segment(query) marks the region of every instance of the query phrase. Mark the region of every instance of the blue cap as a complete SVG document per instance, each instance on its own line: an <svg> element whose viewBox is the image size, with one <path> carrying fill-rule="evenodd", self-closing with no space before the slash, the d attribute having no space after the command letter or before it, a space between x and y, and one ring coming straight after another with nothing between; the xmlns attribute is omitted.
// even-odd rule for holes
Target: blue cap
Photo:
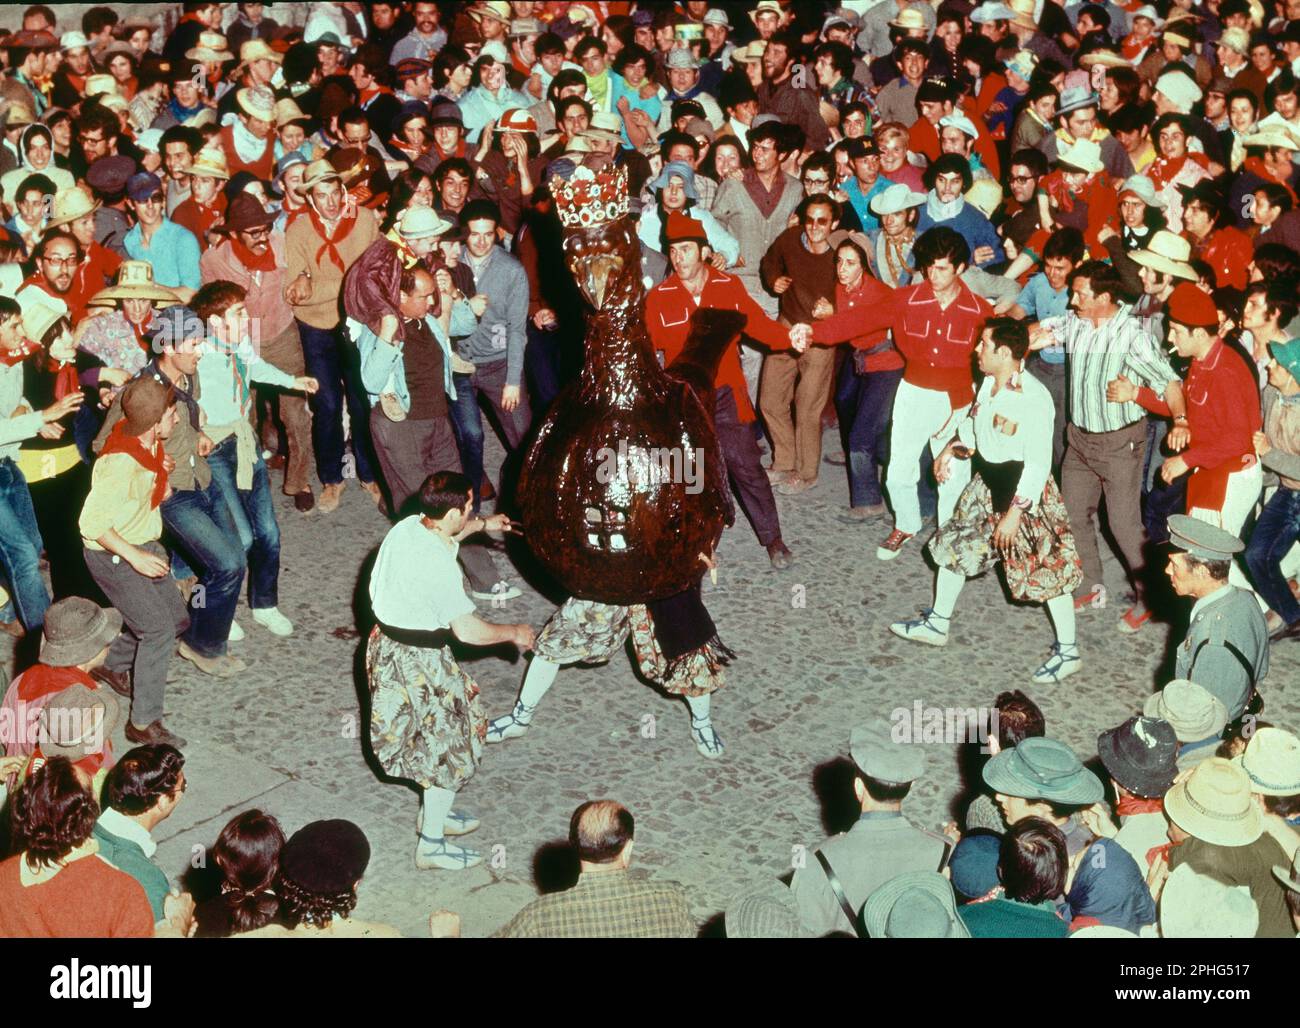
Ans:
<svg viewBox="0 0 1300 1028"><path fill-rule="evenodd" d="M132 201L141 202L162 191L162 183L155 173L141 171L131 176L127 183L126 193Z"/></svg>
<svg viewBox="0 0 1300 1028"><path fill-rule="evenodd" d="M978 832L963 836L954 849L949 862L952 886L961 897L975 899L986 895L999 884L997 869L999 860L1001 836L988 832Z"/></svg>

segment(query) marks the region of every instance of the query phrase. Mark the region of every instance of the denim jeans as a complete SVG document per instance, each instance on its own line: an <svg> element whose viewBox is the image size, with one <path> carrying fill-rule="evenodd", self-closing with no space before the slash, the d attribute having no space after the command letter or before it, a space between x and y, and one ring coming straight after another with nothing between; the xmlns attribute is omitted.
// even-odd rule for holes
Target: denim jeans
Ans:
<svg viewBox="0 0 1300 1028"><path fill-rule="evenodd" d="M39 630L51 601L39 568L40 555L43 545L29 491L23 473L11 459L0 459L0 568L4 573L18 618L28 631Z"/></svg>
<svg viewBox="0 0 1300 1028"><path fill-rule="evenodd" d="M349 413L356 475L361 482L374 482L375 475L372 469L368 428L369 406L361 383L358 355L341 328L321 329L298 322L306 374L317 379L320 388L308 399L313 413L312 432L318 475L323 485L338 484L344 479L344 442L342 418L345 402Z"/></svg>
<svg viewBox="0 0 1300 1028"><path fill-rule="evenodd" d="M198 569L199 582L190 596L190 626L184 637L189 646L205 657L224 656L246 568L246 558L233 517L214 476L207 488L177 491L161 505L160 510L171 546L182 554L187 563Z"/></svg>
<svg viewBox="0 0 1300 1028"><path fill-rule="evenodd" d="M501 394L505 384L506 360L480 365L472 375L454 374L457 397L450 405L453 426L464 472L474 485L475 512L480 508L480 493L484 472L484 428L479 406L480 394L487 399L502 430L508 454L514 452L527 433L531 420L531 411L526 388L522 390L518 406L510 413L501 408Z"/></svg>
<svg viewBox="0 0 1300 1028"><path fill-rule="evenodd" d="M1281 562L1300 535L1300 492L1281 485L1264 507L1255 524L1245 556L1251 580L1257 592L1280 617L1289 625L1300 621L1300 604L1295 599L1281 570Z"/></svg>
<svg viewBox="0 0 1300 1028"><path fill-rule="evenodd" d="M278 579L280 563L280 533L274 510L268 469L260 454L256 456L251 490L237 489L237 445L233 435L213 449L207 459L212 475L212 488L224 501L235 525L239 541L247 556L250 607L256 610L278 606Z"/></svg>
<svg viewBox="0 0 1300 1028"><path fill-rule="evenodd" d="M845 450L849 479L851 507L875 506L883 501L876 467L888 465L889 427L895 391L903 373L901 369L874 371L862 376L856 373L854 359L852 354L843 363L835 396L835 402L842 432L845 437Z"/></svg>
<svg viewBox="0 0 1300 1028"><path fill-rule="evenodd" d="M536 410L543 413L547 410L562 387L560 361L560 337L558 328L546 330L536 328L530 320L527 327L527 342L525 352L525 367L527 379L532 388L532 397Z"/></svg>

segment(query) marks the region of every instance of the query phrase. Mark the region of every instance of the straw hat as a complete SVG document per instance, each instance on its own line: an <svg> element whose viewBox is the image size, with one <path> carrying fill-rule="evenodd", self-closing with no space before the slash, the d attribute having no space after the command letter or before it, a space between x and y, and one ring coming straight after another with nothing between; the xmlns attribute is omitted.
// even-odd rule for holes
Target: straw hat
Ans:
<svg viewBox="0 0 1300 1028"><path fill-rule="evenodd" d="M1015 25L1026 28L1036 29L1038 27L1034 16L1035 0L1010 0L1008 6L1012 13L1011 22Z"/></svg>
<svg viewBox="0 0 1300 1028"><path fill-rule="evenodd" d="M891 27L906 30L926 29L925 18L919 10L909 7L899 13L897 17L888 23Z"/></svg>
<svg viewBox="0 0 1300 1028"><path fill-rule="evenodd" d="M742 64L753 63L760 61L767 47L767 40L755 40L732 51L731 60Z"/></svg>
<svg viewBox="0 0 1300 1028"><path fill-rule="evenodd" d="M622 137L621 131L622 125L621 119L615 114L611 112L597 111L591 115L589 127L582 134L592 139L610 142L622 142Z"/></svg>
<svg viewBox="0 0 1300 1028"><path fill-rule="evenodd" d="M117 81L111 74L95 74L87 77L84 92L87 98L99 95L116 95L120 93Z"/></svg>
<svg viewBox="0 0 1300 1028"><path fill-rule="evenodd" d="M322 158L309 162L302 181L296 189L297 194L304 197L317 185L330 181L343 181L339 173L328 160Z"/></svg>
<svg viewBox="0 0 1300 1028"><path fill-rule="evenodd" d="M398 230L403 239L409 240L421 238L441 236L454 227L451 222L442 218L436 211L428 207L413 207L404 212L398 222Z"/></svg>
<svg viewBox="0 0 1300 1028"><path fill-rule="evenodd" d="M1109 68L1116 68L1120 67L1131 68L1133 64L1120 54L1109 50L1095 50L1079 58L1078 63L1081 68L1090 68L1098 65Z"/></svg>
<svg viewBox="0 0 1300 1028"><path fill-rule="evenodd" d="M505 2L484 2L469 11L470 17L480 22L486 17L509 26L512 20L513 16L510 4Z"/></svg>
<svg viewBox="0 0 1300 1028"><path fill-rule="evenodd" d="M1300 794L1300 739L1290 732L1272 727L1262 727L1252 736L1244 752L1233 761L1245 771L1251 782L1252 791L1258 795L1285 796Z"/></svg>
<svg viewBox="0 0 1300 1028"><path fill-rule="evenodd" d="M100 291L92 299L98 305L128 299L141 299L150 300L157 304L173 305L178 302L177 296L170 290L154 283L152 267L148 261L126 260L120 266L116 283Z"/></svg>
<svg viewBox="0 0 1300 1028"><path fill-rule="evenodd" d="M61 319L68 317L66 304L54 305L57 301L42 294L21 304L23 323L23 332L30 341L42 341L51 328ZM41 291L27 289L26 294L37 293Z"/></svg>
<svg viewBox="0 0 1300 1028"><path fill-rule="evenodd" d="M292 98L285 98L276 102L274 109L274 119L277 130L293 122L310 120Z"/></svg>
<svg viewBox="0 0 1300 1028"><path fill-rule="evenodd" d="M1089 173L1095 173L1103 170L1104 165L1101 159L1100 144L1090 139L1080 139L1063 148L1058 148L1058 165L1066 165L1073 169Z"/></svg>
<svg viewBox="0 0 1300 1028"><path fill-rule="evenodd" d="M1291 151L1300 151L1300 144L1291 132L1280 126L1273 124L1259 129L1241 140L1243 147L1263 147L1273 149L1283 149Z"/></svg>
<svg viewBox="0 0 1300 1028"><path fill-rule="evenodd" d="M13 128L29 126L35 123L35 115L31 107L23 101L16 100L10 102L3 118L0 118L0 125L9 128Z"/></svg>
<svg viewBox="0 0 1300 1028"><path fill-rule="evenodd" d="M1228 847L1248 846L1256 841L1264 831L1261 811L1251 796L1251 782L1245 771L1231 761L1216 756L1203 761L1179 778L1164 798L1165 813L1177 826L1194 837L1211 844Z"/></svg>
<svg viewBox="0 0 1300 1028"><path fill-rule="evenodd" d="M229 49L226 37L222 33L207 31L200 34L196 47L187 51L185 55L187 59L206 62L221 62L236 57Z"/></svg>
<svg viewBox="0 0 1300 1028"><path fill-rule="evenodd" d="M755 9L749 12L749 16L754 23L757 24L758 16L763 13L772 13L776 14L778 18L784 18L784 13L778 0L760 0Z"/></svg>
<svg viewBox="0 0 1300 1028"><path fill-rule="evenodd" d="M265 86L253 86L239 89L236 94L236 100L238 105L243 112L266 122L275 122L276 97L273 91Z"/></svg>
<svg viewBox="0 0 1300 1028"><path fill-rule="evenodd" d="M75 186L68 189L60 190L56 193L52 211L53 217L47 224L47 230L70 223L95 212L102 205L93 196L89 189L83 186Z"/></svg>
<svg viewBox="0 0 1300 1028"><path fill-rule="evenodd" d="M1132 250L1128 255L1134 262L1160 272L1193 282L1197 281L1196 273L1189 263L1191 256L1190 243L1180 235L1167 230L1161 229L1152 234L1145 247Z"/></svg>
<svg viewBox="0 0 1300 1028"><path fill-rule="evenodd" d="M202 149L196 154L188 171L189 175L217 179L229 179L230 175L224 151L215 147L209 146Z"/></svg>
<svg viewBox="0 0 1300 1028"><path fill-rule="evenodd" d="M257 38L248 40L241 45L239 56L241 63L247 64L257 60L270 60L279 65L283 62L283 55L274 50L263 39Z"/></svg>

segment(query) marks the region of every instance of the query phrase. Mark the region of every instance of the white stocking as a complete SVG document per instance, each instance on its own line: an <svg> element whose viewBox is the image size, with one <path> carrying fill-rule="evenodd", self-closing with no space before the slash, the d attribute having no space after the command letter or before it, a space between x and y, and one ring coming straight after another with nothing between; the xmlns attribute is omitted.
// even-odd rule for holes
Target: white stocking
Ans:
<svg viewBox="0 0 1300 1028"><path fill-rule="evenodd" d="M528 667L518 701L527 708L534 708L545 695L556 679L560 666L544 658L534 657Z"/></svg>
<svg viewBox="0 0 1300 1028"><path fill-rule="evenodd" d="M693 721L700 725L711 720L711 694L705 694L700 696L686 697L686 701L689 707Z"/></svg>
<svg viewBox="0 0 1300 1028"><path fill-rule="evenodd" d="M936 614L945 619L951 619L958 599L966 581L964 576L945 567L940 567L937 575L933 608Z"/></svg>
<svg viewBox="0 0 1300 1028"><path fill-rule="evenodd" d="M1046 606L1055 630L1058 643L1063 649L1076 646L1075 612L1073 596L1069 593L1046 601Z"/></svg>
<svg viewBox="0 0 1300 1028"><path fill-rule="evenodd" d="M444 828L447 817L451 810L456 795L456 791L431 786L423 791L420 833L430 839L442 841L445 835Z"/></svg>

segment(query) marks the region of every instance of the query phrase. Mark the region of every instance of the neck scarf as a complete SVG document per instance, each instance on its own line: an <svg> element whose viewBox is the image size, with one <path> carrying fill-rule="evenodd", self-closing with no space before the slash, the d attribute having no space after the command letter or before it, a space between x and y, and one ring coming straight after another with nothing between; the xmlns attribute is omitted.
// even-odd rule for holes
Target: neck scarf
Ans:
<svg viewBox="0 0 1300 1028"><path fill-rule="evenodd" d="M948 203L941 202L935 191L931 190L927 195L926 209L933 221L938 222L948 221L956 217L961 211L965 204L964 198L960 195L954 200Z"/></svg>
<svg viewBox="0 0 1300 1028"><path fill-rule="evenodd" d="M909 226L903 234L892 236L882 230L881 238L887 272L891 284L896 287L903 284L910 275L910 255L916 233L915 226Z"/></svg>
<svg viewBox="0 0 1300 1028"><path fill-rule="evenodd" d="M28 357L41 351L40 345L25 339L18 350L0 351L0 363L7 367L12 367L21 363Z"/></svg>
<svg viewBox="0 0 1300 1028"><path fill-rule="evenodd" d="M230 237L231 248L234 255L244 267L251 271L264 272L274 271L276 267L276 261L274 251L269 245L263 254L256 254L242 243L235 232L231 232Z"/></svg>
<svg viewBox="0 0 1300 1028"><path fill-rule="evenodd" d="M90 676L75 666L51 666L39 663L27 669L22 675L18 685L18 698L25 702L32 702L58 693L73 685L80 684L92 690L97 690L98 686Z"/></svg>
<svg viewBox="0 0 1300 1028"><path fill-rule="evenodd" d="M1252 156L1244 159L1242 166L1244 170L1254 174L1268 182L1273 182L1285 186L1292 200L1293 208L1300 205L1297 200L1297 196L1288 181L1278 179L1270 173L1263 159L1257 156Z"/></svg>
<svg viewBox="0 0 1300 1028"><path fill-rule="evenodd" d="M157 509L165 497L168 481L168 476L164 466L164 454L162 446L156 441L152 450L146 449L137 436L129 434L126 420L122 419L114 426L101 451L101 457L111 453L124 453L130 455L142 468L155 474L154 488L150 501L151 509Z"/></svg>
<svg viewBox="0 0 1300 1028"><path fill-rule="evenodd" d="M242 120L237 119L229 125L231 134L230 138L239 160L245 164L253 164L262 158L265 153L267 145L267 140L259 139L248 130Z"/></svg>
<svg viewBox="0 0 1300 1028"><path fill-rule="evenodd" d="M306 208L315 230L324 241L315 256L316 263L320 265L322 258L327 255L337 266L341 272L346 272L347 265L336 245L346 239L356 225L357 215L354 210L350 216L346 209L337 223L332 238L328 233L324 223L316 209L309 203Z"/></svg>
<svg viewBox="0 0 1300 1028"><path fill-rule="evenodd" d="M1163 813L1163 801L1161 797L1151 798L1145 798L1132 795L1126 795L1119 798L1117 803L1116 812L1120 817L1125 817L1142 814Z"/></svg>

